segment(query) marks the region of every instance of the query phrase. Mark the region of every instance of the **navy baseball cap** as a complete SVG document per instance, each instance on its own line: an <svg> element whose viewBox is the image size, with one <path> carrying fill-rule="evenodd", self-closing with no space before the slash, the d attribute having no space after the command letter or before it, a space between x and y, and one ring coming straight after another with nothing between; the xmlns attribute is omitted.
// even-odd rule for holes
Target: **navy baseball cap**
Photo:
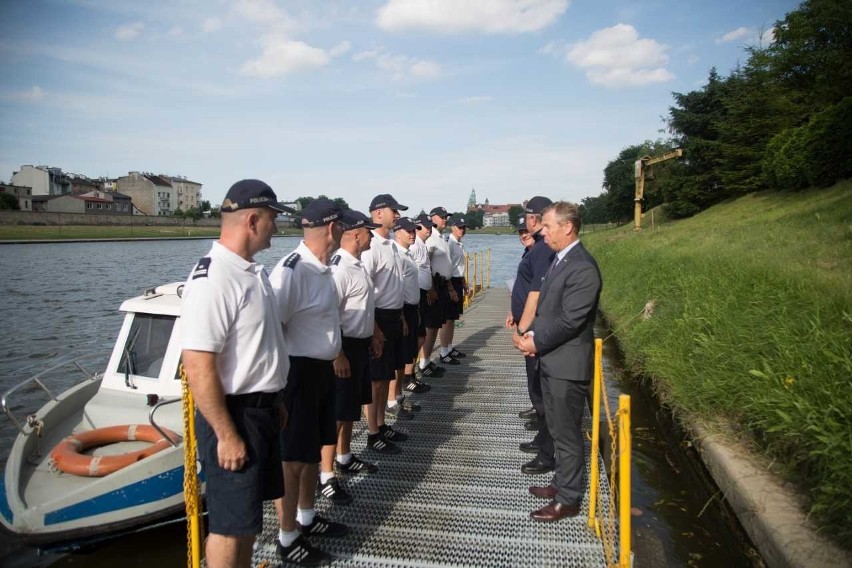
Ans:
<svg viewBox="0 0 852 568"><path fill-rule="evenodd" d="M552 204L552 202L549 198L542 196L535 196L526 203L525 209L526 213L540 215L545 207Z"/></svg>
<svg viewBox="0 0 852 568"><path fill-rule="evenodd" d="M526 225L525 216L526 215L522 215L518 217L517 226L517 231L520 232L524 231L528 231L528 229Z"/></svg>
<svg viewBox="0 0 852 568"><path fill-rule="evenodd" d="M256 179L245 179L235 183L230 187L220 208L220 212L234 212L243 209L268 207L280 212L294 213L295 211L279 202L276 195L270 186L264 182Z"/></svg>
<svg viewBox="0 0 852 568"><path fill-rule="evenodd" d="M446 208L440 207L435 207L429 212L430 217L436 215L446 219L446 218L451 217L451 214L447 212Z"/></svg>
<svg viewBox="0 0 852 568"><path fill-rule="evenodd" d="M414 221L418 224L430 229L434 226L430 218L427 214L423 213L417 217Z"/></svg>
<svg viewBox="0 0 852 568"><path fill-rule="evenodd" d="M380 194L373 198L369 210L372 211L384 208L389 208L400 211L404 211L408 209L408 207L398 203L392 195L388 194Z"/></svg>
<svg viewBox="0 0 852 568"><path fill-rule="evenodd" d="M451 226L462 228L466 228L467 226L465 219L462 217L459 218L452 221Z"/></svg>
<svg viewBox="0 0 852 568"><path fill-rule="evenodd" d="M354 210L345 210L339 219L344 231L348 231L361 228L374 229L381 227L381 225L373 223L371 219L361 212Z"/></svg>
<svg viewBox="0 0 852 568"><path fill-rule="evenodd" d="M416 225L410 218L406 217L400 217L397 221L393 228L394 231L402 230L405 231L416 231Z"/></svg>
<svg viewBox="0 0 852 568"><path fill-rule="evenodd" d="M340 206L330 199L324 198L319 198L310 202L301 212L302 220L302 227L312 228L322 226L339 220L342 213Z"/></svg>

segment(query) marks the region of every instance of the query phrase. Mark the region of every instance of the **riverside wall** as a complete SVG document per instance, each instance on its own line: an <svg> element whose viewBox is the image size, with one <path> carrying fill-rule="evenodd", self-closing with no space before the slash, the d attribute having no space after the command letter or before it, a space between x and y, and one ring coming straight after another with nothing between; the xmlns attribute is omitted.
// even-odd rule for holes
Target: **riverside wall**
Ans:
<svg viewBox="0 0 852 568"><path fill-rule="evenodd" d="M185 226L216 227L220 226L220 219L214 218L204 218L196 220L189 218L162 216L120 215L42 212L3 210L0 214L0 225L68 226L73 225L128 226Z"/></svg>

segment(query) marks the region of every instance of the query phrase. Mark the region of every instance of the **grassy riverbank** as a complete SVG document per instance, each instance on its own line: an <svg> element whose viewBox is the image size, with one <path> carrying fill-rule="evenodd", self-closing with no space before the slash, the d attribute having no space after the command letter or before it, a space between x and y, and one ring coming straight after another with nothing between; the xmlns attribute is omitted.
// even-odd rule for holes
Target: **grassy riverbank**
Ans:
<svg viewBox="0 0 852 568"><path fill-rule="evenodd" d="M760 193L718 205L688 220L661 223L658 212L655 229L636 234L628 227L585 235L583 239L599 261L605 282L601 307L611 321L632 370L652 380L662 399L678 412L704 419L724 418L718 424L735 424L729 436L753 443L772 459L780 474L796 482L810 498L810 511L825 530L848 548L852 548L852 358L852 179L828 189L791 193ZM639 315L651 301L650 318Z"/></svg>

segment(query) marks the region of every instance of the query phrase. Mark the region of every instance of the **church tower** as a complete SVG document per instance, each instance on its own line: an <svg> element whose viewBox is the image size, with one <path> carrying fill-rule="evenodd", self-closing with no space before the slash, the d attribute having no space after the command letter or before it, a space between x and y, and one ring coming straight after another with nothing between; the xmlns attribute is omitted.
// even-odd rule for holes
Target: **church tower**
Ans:
<svg viewBox="0 0 852 568"><path fill-rule="evenodd" d="M475 190L475 188L473 188L471 192L470 197L468 201L467 211L472 211L476 210L477 202Z"/></svg>

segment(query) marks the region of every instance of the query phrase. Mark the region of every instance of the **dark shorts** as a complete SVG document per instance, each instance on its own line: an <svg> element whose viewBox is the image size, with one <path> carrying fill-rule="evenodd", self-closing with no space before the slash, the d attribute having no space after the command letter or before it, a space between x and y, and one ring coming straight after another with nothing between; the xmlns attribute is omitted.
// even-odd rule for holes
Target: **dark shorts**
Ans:
<svg viewBox="0 0 852 568"><path fill-rule="evenodd" d="M435 283L437 294L437 300L431 305L427 305L425 312L425 327L433 329L440 329L446 320L446 315L447 305L449 301L449 296L445 280L439 283Z"/></svg>
<svg viewBox="0 0 852 568"><path fill-rule="evenodd" d="M403 308L404 315L409 331L408 335L404 337L403 341L404 345L404 363L409 364L413 363L417 355L418 349L418 340L417 329L419 325L419 306L406 303Z"/></svg>
<svg viewBox="0 0 852 568"><path fill-rule="evenodd" d="M464 290L464 279L460 277L453 277L450 282L450 284L456 292L459 300L455 302L448 298L446 314L446 320L458 320L463 312Z"/></svg>
<svg viewBox="0 0 852 568"><path fill-rule="evenodd" d="M335 377L336 387L336 420L343 422L355 422L359 420L361 415L361 406L372 402L372 390L369 372L369 349L371 338L362 339L342 337L342 349L350 364L351 376L347 378Z"/></svg>
<svg viewBox="0 0 852 568"><path fill-rule="evenodd" d="M238 399L231 397L226 398L229 413L237 430L247 447L248 460L242 469L235 472L222 469L218 464L218 440L213 430L200 412L196 412L196 433L198 444L198 453L206 479L206 490L205 497L209 514L208 523L210 533L229 536L243 536L260 534L263 523L262 509L264 500L271 500L284 496L284 486L278 440L279 432L279 420L277 406L271 401L255 401L255 407L242 403L252 396L246 395Z"/></svg>
<svg viewBox="0 0 852 568"><path fill-rule="evenodd" d="M370 376L372 381L389 381L395 377L395 370L404 368L405 364L404 353L404 340L401 316L403 310L387 310L376 308L375 313L375 323L383 332L385 340L380 358L370 358Z"/></svg>
<svg viewBox="0 0 852 568"><path fill-rule="evenodd" d="M336 444L337 438L335 408L335 379L332 361L327 361L304 357L291 356L288 380L284 393L284 401L288 413L287 424L280 436L281 452L281 460L287 462L318 463L321 459L321 449L323 445Z"/></svg>
<svg viewBox="0 0 852 568"><path fill-rule="evenodd" d="M419 318L417 333L417 337L425 337L426 333L426 328L425 324L426 312L428 305L427 299L428 291L421 289L420 292L420 301L418 306Z"/></svg>

